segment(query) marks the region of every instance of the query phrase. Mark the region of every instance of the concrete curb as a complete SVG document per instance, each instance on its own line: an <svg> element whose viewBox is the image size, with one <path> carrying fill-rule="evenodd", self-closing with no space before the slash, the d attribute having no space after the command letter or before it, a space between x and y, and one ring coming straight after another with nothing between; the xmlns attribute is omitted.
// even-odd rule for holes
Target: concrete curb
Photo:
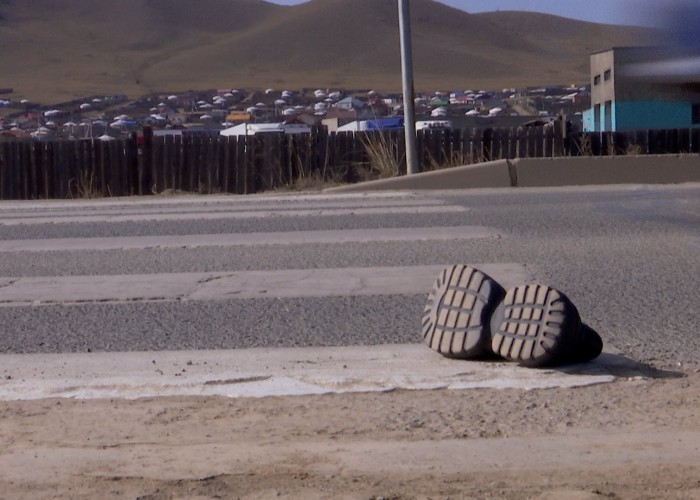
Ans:
<svg viewBox="0 0 700 500"><path fill-rule="evenodd" d="M640 155L637 156L587 157L539 159L524 159L514 160L517 177L515 187L536 187L615 184L670 184L700 181L700 155L656 155L652 156Z"/></svg>
<svg viewBox="0 0 700 500"><path fill-rule="evenodd" d="M700 182L700 155L696 154L680 155L648 155L593 157L537 158L501 160L429 172L326 189L327 193L343 193L388 190L430 190L517 187L544 187L619 184L673 184L689 182Z"/></svg>
<svg viewBox="0 0 700 500"><path fill-rule="evenodd" d="M507 159L477 164L457 167L441 170L421 173L410 176L404 176L330 188L324 190L324 192L335 193L345 193L362 191L399 190L413 190L420 189L431 190L477 188L506 187L511 187L512 183L510 171L512 162Z"/></svg>

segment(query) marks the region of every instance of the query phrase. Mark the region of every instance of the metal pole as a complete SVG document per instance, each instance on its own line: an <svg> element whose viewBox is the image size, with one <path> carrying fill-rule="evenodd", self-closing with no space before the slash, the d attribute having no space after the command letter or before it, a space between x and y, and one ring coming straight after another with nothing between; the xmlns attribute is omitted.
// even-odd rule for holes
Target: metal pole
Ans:
<svg viewBox="0 0 700 500"><path fill-rule="evenodd" d="M407 175L418 173L418 168L416 150L416 138L413 81L412 54L411 40L409 0L398 0L399 14L399 24L401 48L402 74L404 113L404 122L406 150Z"/></svg>

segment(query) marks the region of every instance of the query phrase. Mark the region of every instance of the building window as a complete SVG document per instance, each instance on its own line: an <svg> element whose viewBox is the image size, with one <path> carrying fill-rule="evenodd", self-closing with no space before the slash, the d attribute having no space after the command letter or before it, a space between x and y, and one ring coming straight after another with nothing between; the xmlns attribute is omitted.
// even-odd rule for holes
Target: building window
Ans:
<svg viewBox="0 0 700 500"><path fill-rule="evenodd" d="M604 79L605 81L609 81L611 78L611 70L609 69L604 72Z"/></svg>
<svg viewBox="0 0 700 500"><path fill-rule="evenodd" d="M700 124L700 104L693 104L692 107L692 125L696 125Z"/></svg>
<svg viewBox="0 0 700 500"><path fill-rule="evenodd" d="M600 75L596 75L593 80L593 84L595 85L599 85L600 83Z"/></svg>

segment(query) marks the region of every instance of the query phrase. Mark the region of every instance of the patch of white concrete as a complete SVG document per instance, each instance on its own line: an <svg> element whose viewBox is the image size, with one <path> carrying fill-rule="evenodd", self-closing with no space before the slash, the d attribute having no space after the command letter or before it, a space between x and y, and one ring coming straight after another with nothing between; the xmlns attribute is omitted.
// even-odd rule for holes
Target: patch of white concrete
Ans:
<svg viewBox="0 0 700 500"><path fill-rule="evenodd" d="M630 365L625 377L630 375L638 364L620 355L605 353L591 363L568 367L564 370L524 368L508 362L455 360L443 357L422 344L400 345L191 351L0 355L0 400L24 400L50 398L75 398L84 399L117 398L132 399L167 396L203 396L254 397L404 390L467 389L484 388L499 389L512 388L525 390L560 387L576 387L616 381L614 373L622 365Z"/></svg>

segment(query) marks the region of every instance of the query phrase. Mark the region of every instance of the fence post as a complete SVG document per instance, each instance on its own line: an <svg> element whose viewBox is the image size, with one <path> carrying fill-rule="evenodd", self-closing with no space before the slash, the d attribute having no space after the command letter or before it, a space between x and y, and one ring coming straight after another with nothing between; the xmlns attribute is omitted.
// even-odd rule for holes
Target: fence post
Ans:
<svg viewBox="0 0 700 500"><path fill-rule="evenodd" d="M555 148L555 139L559 133L555 129L555 127L544 127L543 130L544 139L543 148L543 156L546 158L553 158L555 155L555 150L559 148Z"/></svg>
<svg viewBox="0 0 700 500"><path fill-rule="evenodd" d="M136 133L132 133L124 145L124 160L123 185L123 195L126 196L133 195L137 192L138 178L138 139Z"/></svg>
<svg viewBox="0 0 700 500"><path fill-rule="evenodd" d="M22 153L21 147L23 142L17 141L12 144L14 145L13 152L13 167L10 171L10 199L19 199L19 181L20 177L19 173L21 168L23 168Z"/></svg>
<svg viewBox="0 0 700 500"><path fill-rule="evenodd" d="M675 154L680 153L680 144L679 129L672 129L667 131L667 142L666 149L667 153L673 153Z"/></svg>
<svg viewBox="0 0 700 500"><path fill-rule="evenodd" d="M0 200L8 200L6 190L9 186L8 182L10 170L12 167L12 163L10 160L10 141L0 141Z"/></svg>
<svg viewBox="0 0 700 500"><path fill-rule="evenodd" d="M152 169L153 129L147 126L143 128L143 139L140 151L139 179L138 194L141 195L147 194L151 192L152 184Z"/></svg>
<svg viewBox="0 0 700 500"><path fill-rule="evenodd" d="M197 184L198 180L198 170L197 165L198 159L198 155L196 139L194 136L183 136L183 148L185 156L185 167L183 173L183 190L190 193L197 192L198 188Z"/></svg>
<svg viewBox="0 0 700 500"><path fill-rule="evenodd" d="M545 156L544 148L546 140L545 134L544 127L532 127L533 134L534 138L534 149L533 153L535 158L541 158Z"/></svg>
<svg viewBox="0 0 700 500"><path fill-rule="evenodd" d="M153 137L151 144L152 148L151 162L152 160L152 184L149 191L154 194L163 192L166 188L164 162L165 137L161 136Z"/></svg>
<svg viewBox="0 0 700 500"><path fill-rule="evenodd" d="M680 154L689 153L691 149L690 132L690 128L685 128L677 130L677 139L678 143L677 146L678 148L676 152Z"/></svg>
<svg viewBox="0 0 700 500"><path fill-rule="evenodd" d="M482 130L482 149L483 161L491 161L493 156L493 128L486 128Z"/></svg>
<svg viewBox="0 0 700 500"><path fill-rule="evenodd" d="M40 198L43 194L46 199L46 191L42 185L42 177L40 174L40 166L42 154L42 142L33 142L31 147L30 156L30 162L28 166L29 188L32 198Z"/></svg>
<svg viewBox="0 0 700 500"><path fill-rule="evenodd" d="M55 182L55 191L54 196L64 199L69 196L68 187L71 171L70 166L76 162L75 153L75 149L71 143L66 141L60 141L58 144L58 150L54 160Z"/></svg>
<svg viewBox="0 0 700 500"><path fill-rule="evenodd" d="M10 157L10 141L0 141L0 200L7 199L6 194L6 190L9 171L12 166L9 159Z"/></svg>
<svg viewBox="0 0 700 500"><path fill-rule="evenodd" d="M568 123L567 116L562 113L554 123L552 141L552 157L562 157L566 155L568 139Z"/></svg>
<svg viewBox="0 0 700 500"><path fill-rule="evenodd" d="M690 153L700 153L700 129L694 127L690 132Z"/></svg>
<svg viewBox="0 0 700 500"><path fill-rule="evenodd" d="M31 159L31 143L23 140L20 144L20 159L21 157L20 165L22 165L18 172L18 194L20 199L28 199L28 188L27 175Z"/></svg>
<svg viewBox="0 0 700 500"><path fill-rule="evenodd" d="M108 153L106 151L109 141L99 140L95 142L98 152L98 162L95 175L96 179L92 180L97 184L96 189L104 196L106 192L105 174L108 167L106 164L108 161Z"/></svg>
<svg viewBox="0 0 700 500"><path fill-rule="evenodd" d="M246 194L245 173L246 163L245 136L235 136L229 139L234 141L235 149L234 171L233 171L235 187L234 192L237 194Z"/></svg>
<svg viewBox="0 0 700 500"><path fill-rule="evenodd" d="M518 129L512 127L507 129L506 128L507 138L507 144L506 159L515 159L517 156L517 148L518 142L517 137Z"/></svg>

